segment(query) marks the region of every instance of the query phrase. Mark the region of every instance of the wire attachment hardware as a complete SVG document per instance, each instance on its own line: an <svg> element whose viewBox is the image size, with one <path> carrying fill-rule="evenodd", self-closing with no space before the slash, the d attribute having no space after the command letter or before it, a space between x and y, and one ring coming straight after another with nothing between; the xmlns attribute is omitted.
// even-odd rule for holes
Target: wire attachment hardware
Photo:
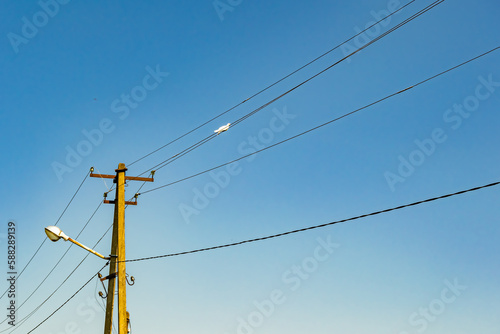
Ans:
<svg viewBox="0 0 500 334"><path fill-rule="evenodd" d="M129 278L128 280L129 274L126 274L126 279L127 283L129 286L133 286L135 284L135 280L134 276L130 276L130 281L132 282L129 282Z"/></svg>
<svg viewBox="0 0 500 334"><path fill-rule="evenodd" d="M98 293L101 298L106 299L108 295L108 293L107 293L105 285L104 285L102 276L99 272L98 274L98 277L100 280L103 286L103 288L106 293L106 295L104 295L102 291L99 291Z"/></svg>

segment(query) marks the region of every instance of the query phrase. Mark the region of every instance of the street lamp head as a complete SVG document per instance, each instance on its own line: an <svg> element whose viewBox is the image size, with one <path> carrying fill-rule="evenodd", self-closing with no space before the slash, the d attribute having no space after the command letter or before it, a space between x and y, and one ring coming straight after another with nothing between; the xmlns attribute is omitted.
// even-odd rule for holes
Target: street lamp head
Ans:
<svg viewBox="0 0 500 334"><path fill-rule="evenodd" d="M63 238L66 242L69 238L69 237L61 231L61 229L55 226L49 226L45 228L45 232L49 239L54 242L60 240L58 239Z"/></svg>
<svg viewBox="0 0 500 334"><path fill-rule="evenodd" d="M60 240L58 239L62 238L66 241L70 240L69 241L90 252L94 254L103 259L105 259L109 260L109 258L104 256L92 249L82 244L77 241L72 239L61 231L61 229L55 226L49 226L45 228L45 232L49 239L54 242Z"/></svg>

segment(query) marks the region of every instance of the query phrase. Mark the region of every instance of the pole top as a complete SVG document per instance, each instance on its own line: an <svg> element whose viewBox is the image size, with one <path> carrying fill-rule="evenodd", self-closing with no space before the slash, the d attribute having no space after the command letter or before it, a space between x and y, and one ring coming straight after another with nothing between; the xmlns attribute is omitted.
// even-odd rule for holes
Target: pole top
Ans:
<svg viewBox="0 0 500 334"><path fill-rule="evenodd" d="M125 164L123 163L119 163L118 167L119 168L114 171L117 172L123 172L128 170L125 166Z"/></svg>

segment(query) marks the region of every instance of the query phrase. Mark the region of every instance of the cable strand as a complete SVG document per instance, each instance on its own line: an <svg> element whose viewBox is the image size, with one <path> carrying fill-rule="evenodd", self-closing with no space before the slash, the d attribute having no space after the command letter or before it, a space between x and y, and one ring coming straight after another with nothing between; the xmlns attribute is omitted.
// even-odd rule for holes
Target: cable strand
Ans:
<svg viewBox="0 0 500 334"><path fill-rule="evenodd" d="M150 189L141 193L141 195L167 187L204 174L217 169L228 165L251 156L267 150L299 137L347 117L384 101L395 96L408 91L420 85L445 74L460 67L500 49L500 45L473 58L463 62L428 78L398 91L366 105L314 127L276 143L255 151L251 153L214 167L170 183Z"/></svg>
<svg viewBox="0 0 500 334"><path fill-rule="evenodd" d="M237 125L273 103L287 95L322 74L364 49L405 25L428 11L443 2L445 0L436 0L435 2L416 13L394 27L385 32L346 56L335 62L324 69L305 80L282 94L250 112L231 123L233 127ZM138 175L142 175L156 168L158 169L162 168L181 157L206 143L218 135L212 134L204 139L184 150L140 174Z"/></svg>
<svg viewBox="0 0 500 334"><path fill-rule="evenodd" d="M297 233L325 227L337 224L356 220L360 219L406 208L438 200L463 194L498 185L500 182L495 182L485 185L472 188L427 199L382 210L373 212L370 213L322 224L271 235L222 245L188 251L148 257L126 260L124 262L134 262L150 260L168 257L172 257L208 251L224 248L271 239Z"/></svg>
<svg viewBox="0 0 500 334"><path fill-rule="evenodd" d="M85 176L84 178L66 206L54 225L57 226L57 225L78 193L84 183L87 179L90 174L90 170ZM47 238L44 238L42 242L31 257L27 263L20 272L17 276L17 277L15 281L16 283L17 281L38 253L44 244L47 240ZM7 289L0 297L0 301L5 295L9 289ZM4 322L5 320L0 323L0 324Z"/></svg>
<svg viewBox="0 0 500 334"><path fill-rule="evenodd" d="M358 36L364 33L373 27L397 13L401 11L416 1L417 0L412 0L398 9L381 19L349 38L317 57L283 77L250 96L250 97L242 101L230 108L216 116L208 120L191 130L177 138L158 148L136 160L127 165L130 166L144 159L170 145L217 119L235 109L250 100L256 97L281 82L326 56L343 45L352 40Z"/></svg>
<svg viewBox="0 0 500 334"><path fill-rule="evenodd" d="M31 333L45 322L50 318L63 307L72 299L96 277L100 271L101 271L109 264L107 263L95 274L81 287L70 297L47 317L41 322L31 330L27 333L27 334Z"/></svg>

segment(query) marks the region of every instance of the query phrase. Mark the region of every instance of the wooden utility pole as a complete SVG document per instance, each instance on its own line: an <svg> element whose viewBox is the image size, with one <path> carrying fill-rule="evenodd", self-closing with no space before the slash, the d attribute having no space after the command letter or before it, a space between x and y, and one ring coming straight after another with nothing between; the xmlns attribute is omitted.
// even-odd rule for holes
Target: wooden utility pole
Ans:
<svg viewBox="0 0 500 334"><path fill-rule="evenodd" d="M125 201L125 184L127 180L143 181L152 182L154 178L130 177L124 176L127 169L123 163L120 163L115 171L116 175L95 174L91 173L90 176L93 177L113 179L116 186L116 192L115 199L111 201L105 199L103 203L115 205L114 212L114 216L109 275L101 280L108 279L107 299L105 321L104 334L112 334L112 326L114 299L116 284L118 291L118 334L127 334L128 330L128 318L126 306L126 288L125 237L125 205L137 205L137 199L134 201Z"/></svg>

